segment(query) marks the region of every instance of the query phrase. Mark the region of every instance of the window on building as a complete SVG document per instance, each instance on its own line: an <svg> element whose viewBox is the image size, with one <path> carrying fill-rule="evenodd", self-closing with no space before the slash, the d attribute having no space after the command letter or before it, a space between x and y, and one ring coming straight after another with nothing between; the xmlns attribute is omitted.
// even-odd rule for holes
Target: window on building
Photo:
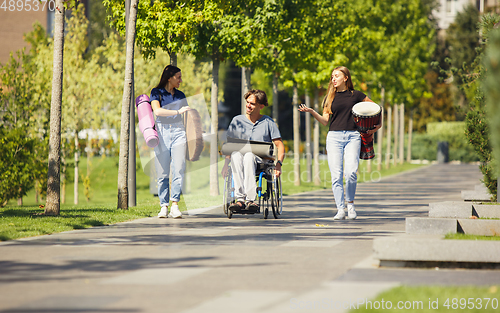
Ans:
<svg viewBox="0 0 500 313"><path fill-rule="evenodd" d="M448 14L453 14L454 10L454 0L446 0L446 7L445 7L447 15Z"/></svg>

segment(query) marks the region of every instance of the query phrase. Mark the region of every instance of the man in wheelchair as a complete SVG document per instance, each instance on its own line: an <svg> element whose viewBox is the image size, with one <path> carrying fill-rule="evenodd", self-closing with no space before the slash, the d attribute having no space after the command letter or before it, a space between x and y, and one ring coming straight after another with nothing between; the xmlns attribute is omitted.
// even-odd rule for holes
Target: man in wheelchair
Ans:
<svg viewBox="0 0 500 313"><path fill-rule="evenodd" d="M261 90L250 90L244 96L246 103L246 114L235 116L228 127L227 137L256 141L267 142L273 142L277 149L277 162L275 168L275 174L277 178L281 175L281 167L285 156L284 147L279 130L275 122L268 116L261 114L260 111L268 105L267 97L265 92ZM234 151L230 156L226 156L225 163L222 169L222 176L226 177L228 173L229 161L231 161L231 170L233 175L235 203L231 204L229 210L236 211L247 208L252 211L259 211L259 206L255 202L257 194L257 186L255 177L256 173L257 164L263 162L262 158L250 152L243 154L238 151Z"/></svg>

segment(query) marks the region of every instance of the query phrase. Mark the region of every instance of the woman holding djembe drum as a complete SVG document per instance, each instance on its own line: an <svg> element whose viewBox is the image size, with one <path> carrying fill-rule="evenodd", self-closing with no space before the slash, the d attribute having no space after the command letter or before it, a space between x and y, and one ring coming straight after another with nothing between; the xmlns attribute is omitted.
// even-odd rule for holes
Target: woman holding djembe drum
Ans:
<svg viewBox="0 0 500 313"><path fill-rule="evenodd" d="M299 106L299 111L311 113L321 124L325 126L329 125L329 130L326 141L326 145L329 168L332 176L332 189L338 211L333 220L340 220L346 218L345 209L345 200L347 200L347 207L348 211L347 218L354 220L357 216L354 206L354 200L357 183L357 174L360 158L361 140L361 136L353 116L352 110L354 105L360 102L374 102L363 93L354 89L349 70L345 67L341 66L334 69L331 76L326 96L323 101L323 114L321 115L311 108L307 107L303 104ZM374 128L366 131L367 135L373 135L382 125L373 125ZM345 198L344 197L343 175L346 179Z"/></svg>

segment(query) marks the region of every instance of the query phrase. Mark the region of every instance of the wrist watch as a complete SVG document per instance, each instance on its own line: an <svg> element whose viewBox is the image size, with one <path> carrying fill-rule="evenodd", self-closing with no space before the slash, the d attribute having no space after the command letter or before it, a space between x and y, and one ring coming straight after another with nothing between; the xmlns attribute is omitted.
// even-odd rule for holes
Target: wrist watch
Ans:
<svg viewBox="0 0 500 313"><path fill-rule="evenodd" d="M277 164L279 163L281 167L283 164L280 160L279 160L278 159Z"/></svg>

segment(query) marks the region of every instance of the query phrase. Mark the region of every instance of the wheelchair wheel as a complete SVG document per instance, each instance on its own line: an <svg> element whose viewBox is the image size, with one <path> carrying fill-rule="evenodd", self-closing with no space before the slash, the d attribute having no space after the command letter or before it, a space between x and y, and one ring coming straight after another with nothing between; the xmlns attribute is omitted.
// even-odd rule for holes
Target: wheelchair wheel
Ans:
<svg viewBox="0 0 500 313"><path fill-rule="evenodd" d="M277 219L280 214L281 216L282 210L282 195L281 182L281 178L279 177L275 177L273 174L273 178L271 192L271 203L273 214L275 219Z"/></svg>
<svg viewBox="0 0 500 313"><path fill-rule="evenodd" d="M234 201L234 197L233 193L234 189L232 179L232 173L231 168L228 168L228 173L225 179L224 185L223 200L223 206L224 214L228 215L229 219L230 218L229 213L231 213L229 209L230 204Z"/></svg>
<svg viewBox="0 0 500 313"><path fill-rule="evenodd" d="M264 201L265 203L261 209L262 209L264 219L267 219L269 214L269 210L268 205L266 202L268 201Z"/></svg>

